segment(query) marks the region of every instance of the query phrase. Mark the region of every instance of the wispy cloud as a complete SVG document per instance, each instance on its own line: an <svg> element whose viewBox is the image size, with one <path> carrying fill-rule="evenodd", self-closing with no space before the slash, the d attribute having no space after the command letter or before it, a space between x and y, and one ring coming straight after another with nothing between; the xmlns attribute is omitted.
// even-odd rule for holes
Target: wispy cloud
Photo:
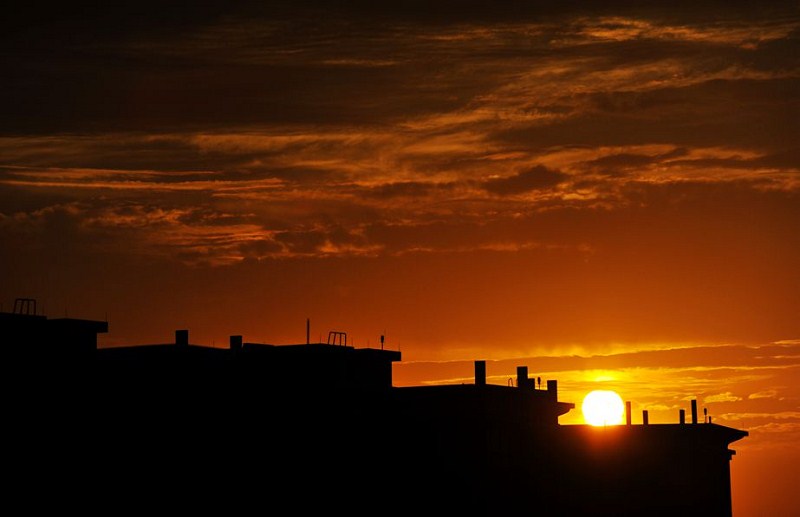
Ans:
<svg viewBox="0 0 800 517"><path fill-rule="evenodd" d="M709 395L704 398L704 403L725 402L734 402L742 400L742 398L735 395L730 392L726 392L722 393Z"/></svg>
<svg viewBox="0 0 800 517"><path fill-rule="evenodd" d="M769 390L761 391L748 395L748 399L771 398L776 398L778 395L778 390L774 389Z"/></svg>

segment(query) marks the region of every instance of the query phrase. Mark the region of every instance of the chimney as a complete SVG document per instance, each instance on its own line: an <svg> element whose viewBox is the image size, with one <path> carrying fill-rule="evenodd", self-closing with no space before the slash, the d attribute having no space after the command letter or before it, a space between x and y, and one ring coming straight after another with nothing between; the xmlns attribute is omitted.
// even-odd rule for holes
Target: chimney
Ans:
<svg viewBox="0 0 800 517"><path fill-rule="evenodd" d="M697 418L697 401L698 400L694 399L691 402L691 412L692 424L696 424L698 423Z"/></svg>
<svg viewBox="0 0 800 517"><path fill-rule="evenodd" d="M686 424L685 423L685 409L680 409L679 414L679 423L682 425Z"/></svg>
<svg viewBox="0 0 800 517"><path fill-rule="evenodd" d="M486 362L483 360L477 360L474 362L475 378L475 385L483 386L486 385Z"/></svg>
<svg viewBox="0 0 800 517"><path fill-rule="evenodd" d="M527 387L528 383L528 370L527 366L517 366L517 387L520 388Z"/></svg>
<svg viewBox="0 0 800 517"><path fill-rule="evenodd" d="M632 423L631 403L630 401L626 401L625 405L626 417L626 425L630 426Z"/></svg>
<svg viewBox="0 0 800 517"><path fill-rule="evenodd" d="M547 380L546 384L547 386L547 391L548 395L553 401L557 401L557 390L558 392L557 384L557 380Z"/></svg>
<svg viewBox="0 0 800 517"><path fill-rule="evenodd" d="M649 425L649 415L648 410L643 410L642 414L643 418L643 425Z"/></svg>
<svg viewBox="0 0 800 517"><path fill-rule="evenodd" d="M175 344L179 346L188 346L189 342L189 330L175 330Z"/></svg>
<svg viewBox="0 0 800 517"><path fill-rule="evenodd" d="M232 335L229 339L229 345L231 351L236 352L240 351L242 347L242 335Z"/></svg>

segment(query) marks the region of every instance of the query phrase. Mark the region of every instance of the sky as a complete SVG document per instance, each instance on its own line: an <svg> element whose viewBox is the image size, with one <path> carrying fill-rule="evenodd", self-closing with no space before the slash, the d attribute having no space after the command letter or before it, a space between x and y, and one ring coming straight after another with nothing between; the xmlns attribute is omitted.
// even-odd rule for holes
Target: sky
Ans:
<svg viewBox="0 0 800 517"><path fill-rule="evenodd" d="M394 369L397 385L468 382L474 359L487 359L489 378L503 385L521 363L544 377L558 379L561 399L579 404L583 394L597 386L614 389L657 422L673 422L694 397L716 422L749 431L750 436L736 444L732 470L735 515L797 515L800 508L789 479L800 475L800 43L800 6L795 2L627 2L445 1L327 2L319 1L131 2L63 4L12 1L0 22L0 244L0 297L6 311L17 297L33 297L46 315L109 320L101 346L169 342L176 328L189 328L191 342L223 347L231 334L266 343L304 343L308 318L313 339L325 342L328 331L345 331L355 347L378 346L381 334L404 358ZM581 421L576 409L562 423Z"/></svg>

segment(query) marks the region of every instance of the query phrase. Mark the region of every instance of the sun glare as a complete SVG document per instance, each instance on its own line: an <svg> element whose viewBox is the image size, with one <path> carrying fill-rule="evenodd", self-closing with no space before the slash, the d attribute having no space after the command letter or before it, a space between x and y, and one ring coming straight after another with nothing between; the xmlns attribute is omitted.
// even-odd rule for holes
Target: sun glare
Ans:
<svg viewBox="0 0 800 517"><path fill-rule="evenodd" d="M594 390L586 395L582 404L582 410L584 418L587 423L594 426L615 425L623 423L624 413L624 405L622 399L616 392L609 390Z"/></svg>

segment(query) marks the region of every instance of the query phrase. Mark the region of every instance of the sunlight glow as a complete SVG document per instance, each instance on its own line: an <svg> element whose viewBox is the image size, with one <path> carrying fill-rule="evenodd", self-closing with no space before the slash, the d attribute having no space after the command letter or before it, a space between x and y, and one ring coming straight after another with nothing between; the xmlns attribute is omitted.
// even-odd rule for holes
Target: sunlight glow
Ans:
<svg viewBox="0 0 800 517"><path fill-rule="evenodd" d="M586 395L582 404L582 410L584 418L587 424L595 426L615 425L623 423L624 411L624 405L622 399L616 392L609 390L594 390Z"/></svg>

